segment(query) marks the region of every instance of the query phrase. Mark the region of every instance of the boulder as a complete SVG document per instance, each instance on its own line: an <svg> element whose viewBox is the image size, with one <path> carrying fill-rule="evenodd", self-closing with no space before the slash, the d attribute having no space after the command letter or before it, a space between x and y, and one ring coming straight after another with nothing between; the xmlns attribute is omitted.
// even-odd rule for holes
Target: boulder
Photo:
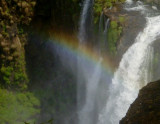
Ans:
<svg viewBox="0 0 160 124"><path fill-rule="evenodd" d="M120 124L160 124L160 81L156 81L151 83L150 83L146 86L140 90L138 97L131 105L126 115L120 122Z"/></svg>

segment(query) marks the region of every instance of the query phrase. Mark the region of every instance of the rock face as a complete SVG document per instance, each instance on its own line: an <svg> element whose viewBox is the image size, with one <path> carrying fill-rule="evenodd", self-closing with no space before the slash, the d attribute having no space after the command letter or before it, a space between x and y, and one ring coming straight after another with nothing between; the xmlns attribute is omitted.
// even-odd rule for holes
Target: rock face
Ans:
<svg viewBox="0 0 160 124"><path fill-rule="evenodd" d="M160 81L156 81L156 82L149 83L149 84L140 90L138 97L130 107L126 115L120 122L120 124L160 124Z"/></svg>
<svg viewBox="0 0 160 124"><path fill-rule="evenodd" d="M158 0L142 0L144 3L155 6L159 9L160 9L160 1Z"/></svg>
<svg viewBox="0 0 160 124"><path fill-rule="evenodd" d="M105 9L103 10L106 17L108 17L110 19L110 23L115 22L116 22L119 28L121 28L120 36L119 34L116 43L116 47L117 53L118 55L116 57L119 62L122 56L130 46L134 43L135 39L139 32L143 30L145 26L146 21L144 16L139 12L131 11L127 11L123 8L123 4L117 4L111 9ZM111 27L110 25L109 29ZM109 41L110 40L106 41L109 42ZM113 37L112 39L114 39ZM114 33L115 35L115 32Z"/></svg>
<svg viewBox="0 0 160 124"><path fill-rule="evenodd" d="M0 80L2 87L10 89L14 87L18 87L22 89L26 89L26 87L25 83L28 83L27 74L26 76L25 57L25 52L24 47L27 43L27 37L28 33L27 30L34 15L34 8L36 4L36 1L34 0L0 0ZM12 71L15 70L17 71Z"/></svg>

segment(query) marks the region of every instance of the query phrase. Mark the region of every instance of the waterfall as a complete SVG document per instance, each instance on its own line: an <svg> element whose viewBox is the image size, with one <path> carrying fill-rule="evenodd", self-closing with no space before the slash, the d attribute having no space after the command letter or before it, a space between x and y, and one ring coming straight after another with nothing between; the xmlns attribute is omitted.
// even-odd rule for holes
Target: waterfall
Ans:
<svg viewBox="0 0 160 124"><path fill-rule="evenodd" d="M96 66L90 63L82 57L78 57L78 65L77 63L78 69L78 74L77 81L78 85L77 92L78 112L78 124L93 124L94 116L95 115L93 111L94 111L95 107L96 92L98 85L101 72L100 68L101 58ZM83 8L81 16L80 26L79 33L79 43L80 41L79 49L81 49L81 46L86 44L85 43L87 42L91 35L92 19L92 12L94 0L85 0L83 4Z"/></svg>
<svg viewBox="0 0 160 124"><path fill-rule="evenodd" d="M91 35L92 20L92 16L93 6L94 0L84 0L82 13L81 15L80 24L79 33L79 37L80 43L83 43L88 40L88 39Z"/></svg>
<svg viewBox="0 0 160 124"><path fill-rule="evenodd" d="M104 35L105 33L106 35L108 30L109 24L110 18L109 20L109 17L105 23Z"/></svg>
<svg viewBox="0 0 160 124"><path fill-rule="evenodd" d="M77 95L78 111L78 124L118 124L120 120L124 117L130 105L136 98L140 89L152 80L152 76L151 72L152 68L153 52L154 52L152 45L153 42L159 37L160 33L160 16L156 16L152 15L153 11L152 12L141 3L136 4L138 5L133 5L132 8L126 8L127 11L139 11L146 15L146 26L143 31L138 34L133 45L129 48L123 56L117 70L114 74L114 76L109 87L108 96L103 98L106 100L105 105L100 106L98 109L96 108L102 99L96 98L100 95L99 91L103 88L99 86L101 81L105 83L105 80L101 79L101 75L103 75L101 68L101 58L98 63L99 64L94 65L87 61L82 57L78 57L78 91ZM85 0L81 17L80 27L79 32L79 36L80 46L79 48L87 42L91 32L90 32L92 21L92 14L93 0ZM99 38L100 46L102 46L106 41L107 36L106 36L108 28L109 23L110 19L104 19L104 14L102 13L100 17L99 28ZM127 1L128 6L132 6L132 1ZM98 123L96 117L98 113Z"/></svg>
<svg viewBox="0 0 160 124"><path fill-rule="evenodd" d="M102 60L101 58L93 71L93 73L90 78L89 76L86 82L86 99L85 103L83 107L80 111L79 118L79 124L93 124L94 122L94 118L93 120L95 113L93 111L95 107L95 102L98 84L100 79L101 72L100 65Z"/></svg>
<svg viewBox="0 0 160 124"><path fill-rule="evenodd" d="M106 80L110 82L110 75L109 73L106 77L106 72L102 69L101 64L102 59L100 55L98 64L85 59L84 57L78 56L78 60L77 67L78 65L77 84L77 94L78 122L76 123L81 124L96 124L98 120L98 115L100 110L101 110L105 103L105 99L107 98L107 96L105 91L107 88ZM93 1L95 0L85 0L82 12L80 24L79 35L79 50L83 49L83 45L86 45L86 41L87 43L90 36L91 31L87 30L91 28L92 20L92 19L88 17L92 17ZM103 22L103 14L101 16L101 21L99 22ZM102 34L104 31L104 27L99 27L103 29ZM97 52L96 49L95 52Z"/></svg>
<svg viewBox="0 0 160 124"><path fill-rule="evenodd" d="M147 84L150 80L148 77L150 72L149 68L150 68L153 51L152 47L151 46L154 41L159 37L160 33L160 16L153 16L151 17L146 17L147 23L145 28L143 32L139 33L135 40L135 42L126 52L123 56L120 63L119 67L115 73L113 78L112 81L109 92L109 97L107 101L106 105L102 112L99 116L99 124L118 124L120 120L124 117L130 105L136 98L140 89Z"/></svg>
<svg viewBox="0 0 160 124"><path fill-rule="evenodd" d="M99 49L102 49L100 50L105 49L107 48L107 33L109 25L109 23L110 19L106 17L105 16L103 12L102 12L100 16L99 23L99 31L98 35Z"/></svg>
<svg viewBox="0 0 160 124"><path fill-rule="evenodd" d="M104 36L104 41L106 48L108 48L107 37L108 30L109 26L110 19L108 17L105 23Z"/></svg>
<svg viewBox="0 0 160 124"><path fill-rule="evenodd" d="M104 22L104 16L103 11L100 16L99 23L99 38L101 36L104 28L103 24Z"/></svg>

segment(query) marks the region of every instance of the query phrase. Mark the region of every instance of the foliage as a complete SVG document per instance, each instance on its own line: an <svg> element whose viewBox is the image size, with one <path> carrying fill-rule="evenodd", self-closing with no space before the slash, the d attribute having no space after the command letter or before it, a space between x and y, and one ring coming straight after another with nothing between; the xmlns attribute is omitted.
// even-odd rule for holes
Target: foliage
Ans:
<svg viewBox="0 0 160 124"><path fill-rule="evenodd" d="M95 0L94 8L94 12L97 13L98 12L99 13L100 12L101 13L103 8L108 8L113 6L113 4L115 4L117 2L122 2L122 3L126 1L124 0Z"/></svg>
<svg viewBox="0 0 160 124"><path fill-rule="evenodd" d="M48 120L47 122L43 122L39 124L53 124L53 119ZM33 123L25 122L23 123L26 124L31 124ZM34 122L34 124L35 124L35 123Z"/></svg>
<svg viewBox="0 0 160 124"><path fill-rule="evenodd" d="M22 54L21 57L17 59L16 63L10 63L7 67L7 65L2 64L0 71L0 73L1 81L0 86L4 88L12 88L16 89L25 90L27 87L28 79L25 69L25 62L24 57Z"/></svg>
<svg viewBox="0 0 160 124"><path fill-rule="evenodd" d="M18 33L20 35L24 34L24 32L23 28L19 28Z"/></svg>
<svg viewBox="0 0 160 124"><path fill-rule="evenodd" d="M122 3L126 1L124 0L95 0L95 3L93 9L94 7L94 23L96 24L98 21L100 15L104 8L109 8L113 6L114 6L114 4L119 2Z"/></svg>
<svg viewBox="0 0 160 124"><path fill-rule="evenodd" d="M119 22L121 23L125 22L125 17L121 16L119 16Z"/></svg>
<svg viewBox="0 0 160 124"><path fill-rule="evenodd" d="M21 124L25 121L27 120L29 122L33 123L35 121L36 117L36 115L40 112L38 108L40 104L39 100L36 98L35 98L33 94L28 92L24 93L15 92L17 93L6 91L8 90L0 89L0 120L1 124L7 124L5 123L12 124Z"/></svg>
<svg viewBox="0 0 160 124"><path fill-rule="evenodd" d="M76 92L72 89L73 87L74 86L67 88L69 89L62 88L64 89L59 89L59 87L57 83L56 86L58 88L53 88L52 86L52 89L50 88L43 90L45 89L36 89L35 93L40 100L43 106L42 110L41 111L43 116L45 116L44 114L48 115L45 119L45 120L47 119L54 118L52 119L56 121L58 120L63 116L68 114L70 113L66 113L70 111L69 109L74 102L74 98L70 96L68 96L69 94L68 92L72 93ZM76 89L75 86L74 88ZM63 120L62 118L61 120Z"/></svg>
<svg viewBox="0 0 160 124"><path fill-rule="evenodd" d="M10 80L11 75L13 71L13 67L6 67L3 65L2 64L1 70L0 70L2 75L4 76L2 78L6 85L9 85L11 83Z"/></svg>
<svg viewBox="0 0 160 124"><path fill-rule="evenodd" d="M112 54L116 54L116 44L120 35L122 31L122 27L118 25L119 24L115 21L111 21L109 30L108 31L107 37L109 46L109 49Z"/></svg>

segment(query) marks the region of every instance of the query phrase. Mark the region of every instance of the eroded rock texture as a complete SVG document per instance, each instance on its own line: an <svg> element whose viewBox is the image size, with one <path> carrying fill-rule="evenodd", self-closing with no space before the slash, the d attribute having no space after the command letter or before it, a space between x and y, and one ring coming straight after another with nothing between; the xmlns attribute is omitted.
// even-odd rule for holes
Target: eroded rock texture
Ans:
<svg viewBox="0 0 160 124"><path fill-rule="evenodd" d="M130 107L126 115L120 122L120 124L160 124L160 81L156 81L156 82L149 83L149 84L140 90L138 97Z"/></svg>

